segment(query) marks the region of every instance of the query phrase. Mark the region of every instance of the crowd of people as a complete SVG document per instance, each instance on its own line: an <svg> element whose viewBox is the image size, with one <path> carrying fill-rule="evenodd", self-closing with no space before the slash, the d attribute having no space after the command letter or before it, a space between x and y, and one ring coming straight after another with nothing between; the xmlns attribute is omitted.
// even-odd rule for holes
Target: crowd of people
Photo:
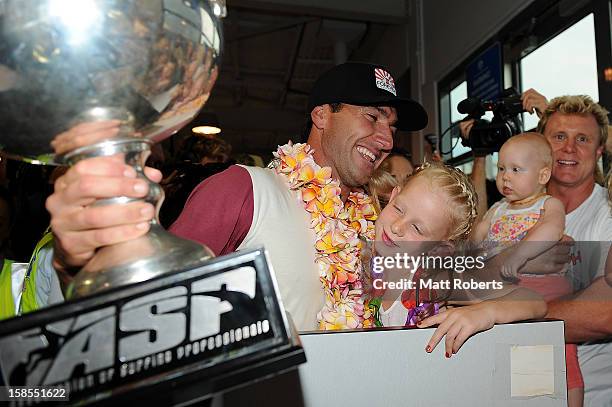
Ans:
<svg viewBox="0 0 612 407"><path fill-rule="evenodd" d="M604 150L608 134L607 110L586 96L562 96L549 101L531 89L523 94L523 107L541 116L537 131L512 137L500 150L496 183L504 199L487 209L482 158L476 158L470 179L460 171L434 159L415 168L404 151L393 151L396 130L417 131L427 126L428 115L419 103L399 95L385 66L349 62L333 68L321 76L312 89L308 109L308 137L305 143L279 145L268 168L233 165L225 152L219 161L192 163L165 180L167 185L192 175L192 165L224 164L225 170L186 181L168 224L173 234L205 244L218 256L264 244L275 271L282 301L299 330L363 328L400 325L437 326L424 351L431 352L443 339L446 357L452 357L470 336L500 323L545 317L564 319L567 344L568 400L571 406L611 404L612 391L612 267L604 268L612 239L612 220L608 190L598 183L601 175L597 163ZM39 255L38 273L47 277L47 287L37 287L40 305L61 300L60 281L63 285L91 258L97 248L144 235L155 212L151 205L141 200L110 208L82 204L118 195L136 198L146 196L148 185L114 157L97 157L81 161L56 180L54 192L47 201L53 237ZM394 255L407 249L417 253L443 253L451 256L473 249L496 253L488 256L481 279L503 281L501 288L480 293L436 290L411 296L411 292L372 289L371 280L378 277L367 258ZM439 270L414 269L411 279L440 278ZM406 269L390 267L383 272L387 281L407 277ZM149 168L146 173L153 181L161 180L161 172ZM461 130L468 135L471 123L465 121ZM573 239L574 245L562 243Z"/></svg>

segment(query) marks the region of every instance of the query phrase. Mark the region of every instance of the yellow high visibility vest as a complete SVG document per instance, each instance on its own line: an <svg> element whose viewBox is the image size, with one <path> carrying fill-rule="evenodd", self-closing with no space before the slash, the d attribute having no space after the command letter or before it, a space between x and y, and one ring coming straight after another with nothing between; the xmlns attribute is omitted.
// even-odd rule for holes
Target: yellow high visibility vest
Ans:
<svg viewBox="0 0 612 407"><path fill-rule="evenodd" d="M26 274L23 289L20 305L20 310L19 314L31 312L39 309L36 299L36 276L39 257L38 255L42 248L52 243L53 235L49 229L37 244L32 254Z"/></svg>
<svg viewBox="0 0 612 407"><path fill-rule="evenodd" d="M4 259L3 266L0 272L0 320L9 318L15 315L14 299L12 292L12 264L14 263L12 260Z"/></svg>
<svg viewBox="0 0 612 407"><path fill-rule="evenodd" d="M14 299L12 293L12 267L13 261L5 260L0 277L0 320L37 310L39 306L36 300L36 275L38 267L39 253L42 248L52 243L53 236L51 232L47 231L40 241L38 242L30 259L22 288L22 293L19 310L15 310Z"/></svg>

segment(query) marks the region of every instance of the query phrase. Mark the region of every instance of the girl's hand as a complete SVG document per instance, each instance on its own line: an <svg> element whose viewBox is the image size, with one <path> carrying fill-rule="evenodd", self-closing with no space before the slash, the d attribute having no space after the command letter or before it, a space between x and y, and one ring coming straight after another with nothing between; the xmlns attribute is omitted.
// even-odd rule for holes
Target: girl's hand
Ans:
<svg viewBox="0 0 612 407"><path fill-rule="evenodd" d="M445 355L448 359L452 354L457 353L465 341L475 333L490 329L495 324L495 314L494 310L495 304L492 302L484 302L478 304L451 309L425 319L416 325L420 328L430 327L437 324L439 325L432 336L426 348L427 353L431 353L443 337L446 336L445 343Z"/></svg>

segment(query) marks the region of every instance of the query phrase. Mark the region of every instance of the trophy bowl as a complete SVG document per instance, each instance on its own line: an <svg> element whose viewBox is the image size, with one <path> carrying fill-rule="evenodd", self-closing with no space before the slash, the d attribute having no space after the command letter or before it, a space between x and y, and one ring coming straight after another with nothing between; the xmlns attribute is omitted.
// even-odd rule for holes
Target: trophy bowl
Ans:
<svg viewBox="0 0 612 407"><path fill-rule="evenodd" d="M25 160L70 165L89 157L117 155L136 169L138 176L150 182L150 192L144 199L159 208L163 199L163 190L144 176L143 169L152 144L167 138L192 120L207 100L218 73L222 44L221 22L218 15L220 0L0 0L0 147L8 156ZM79 297L105 289L147 280L162 274L193 268L214 255L210 250L197 243L177 238L164 230L155 216L148 234L138 239L100 248L91 261L76 275L67 295ZM103 132L93 132L85 137L74 129L107 125L109 120L119 120L120 131L110 136ZM131 198L118 197L97 201L95 205L130 202Z"/></svg>

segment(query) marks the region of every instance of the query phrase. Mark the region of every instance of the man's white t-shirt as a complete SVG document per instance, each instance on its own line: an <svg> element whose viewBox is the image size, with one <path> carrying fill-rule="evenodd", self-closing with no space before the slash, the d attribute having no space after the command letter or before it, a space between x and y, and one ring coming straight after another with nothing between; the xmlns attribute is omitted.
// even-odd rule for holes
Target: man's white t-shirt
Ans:
<svg viewBox="0 0 612 407"><path fill-rule="evenodd" d="M566 234L570 235L576 242L573 259L578 288L582 288L595 278L603 275L606 258L612 239L612 221L611 210L607 200L607 193L606 189L596 184L593 191L587 200L566 216ZM585 384L585 406L599 407L604 406L612 407L612 341L589 343L577 346L580 366ZM586 314L584 318L590 318Z"/></svg>

